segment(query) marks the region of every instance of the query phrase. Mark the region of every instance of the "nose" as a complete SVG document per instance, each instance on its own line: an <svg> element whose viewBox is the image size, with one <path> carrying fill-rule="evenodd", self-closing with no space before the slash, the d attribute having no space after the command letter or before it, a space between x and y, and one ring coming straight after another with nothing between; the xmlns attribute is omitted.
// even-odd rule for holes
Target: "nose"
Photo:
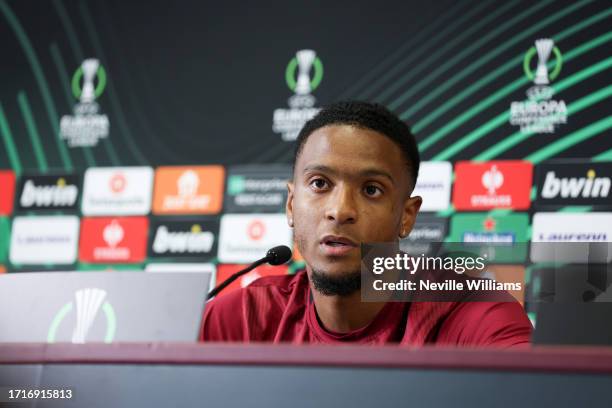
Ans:
<svg viewBox="0 0 612 408"><path fill-rule="evenodd" d="M334 221L340 224L351 223L355 223L357 219L357 209L352 190L348 186L337 185L333 193L329 196L329 200L327 203L325 214L325 218L330 221Z"/></svg>

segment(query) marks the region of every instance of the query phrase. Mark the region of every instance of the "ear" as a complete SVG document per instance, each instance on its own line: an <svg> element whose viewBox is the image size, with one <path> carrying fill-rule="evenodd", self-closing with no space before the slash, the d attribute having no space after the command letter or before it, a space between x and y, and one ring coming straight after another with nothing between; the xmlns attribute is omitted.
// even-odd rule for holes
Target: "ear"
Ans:
<svg viewBox="0 0 612 408"><path fill-rule="evenodd" d="M404 202L404 205L402 214L401 225L400 230L398 234L400 238L404 238L409 235L414 225L417 215L422 203L422 198L419 196L408 197Z"/></svg>
<svg viewBox="0 0 612 408"><path fill-rule="evenodd" d="M292 182L291 181L287 183L287 188L288 192L286 204L286 212L288 225L292 228L294 224L293 213L293 206L294 190L294 186Z"/></svg>

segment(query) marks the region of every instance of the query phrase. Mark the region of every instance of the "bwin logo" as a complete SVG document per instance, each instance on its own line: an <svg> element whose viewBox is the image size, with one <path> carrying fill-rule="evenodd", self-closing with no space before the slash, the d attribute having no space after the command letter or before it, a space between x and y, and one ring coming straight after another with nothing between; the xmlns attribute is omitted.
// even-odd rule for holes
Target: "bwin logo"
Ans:
<svg viewBox="0 0 612 408"><path fill-rule="evenodd" d="M53 206L71 206L75 204L78 196L78 188L74 185L68 184L64 178L58 178L56 185L42 185L38 186L31 180L27 180L24 185L20 200L20 204L26 208L34 206L46 207Z"/></svg>
<svg viewBox="0 0 612 408"><path fill-rule="evenodd" d="M554 171L547 172L544 184L541 193L543 198L548 199L552 199L557 197L566 198L576 198L580 197L587 198L606 198L609 194L611 185L611 181L610 177L596 177L595 171L591 169L587 172L586 177L556 178Z"/></svg>

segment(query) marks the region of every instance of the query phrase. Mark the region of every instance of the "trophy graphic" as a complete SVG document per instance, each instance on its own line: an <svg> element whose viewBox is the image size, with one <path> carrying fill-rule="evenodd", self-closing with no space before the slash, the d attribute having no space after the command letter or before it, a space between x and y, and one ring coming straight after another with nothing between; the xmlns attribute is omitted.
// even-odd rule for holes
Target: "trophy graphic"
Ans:
<svg viewBox="0 0 612 408"><path fill-rule="evenodd" d="M301 50L296 53L296 57L298 64L298 75L296 84L295 93L299 95L305 95L310 93L310 78L309 73L315 59L316 55L315 51L311 50Z"/></svg>
<svg viewBox="0 0 612 408"><path fill-rule="evenodd" d="M77 323L72 336L72 343L85 343L86 337L94 322L96 316L106 296L106 291L95 288L87 288L79 290L75 293L77 314Z"/></svg>
<svg viewBox="0 0 612 408"><path fill-rule="evenodd" d="M539 39L535 41L535 46L537 51L538 57L538 63L535 75L534 82L537 85L549 85L548 70L546 64L550 55L554 45L554 41L551 39Z"/></svg>
<svg viewBox="0 0 612 408"><path fill-rule="evenodd" d="M96 74L99 67L99 60L95 59L87 59L83 61L81 66L83 71L83 87L80 99L80 103L89 103L94 102L95 98L94 78Z"/></svg>

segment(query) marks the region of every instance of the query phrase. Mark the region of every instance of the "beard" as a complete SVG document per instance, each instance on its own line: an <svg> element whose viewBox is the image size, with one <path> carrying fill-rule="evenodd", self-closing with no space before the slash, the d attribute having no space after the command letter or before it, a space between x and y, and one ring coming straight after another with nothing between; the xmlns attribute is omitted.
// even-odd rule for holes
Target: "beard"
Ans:
<svg viewBox="0 0 612 408"><path fill-rule="evenodd" d="M361 289L361 271L354 271L338 276L331 276L325 272L311 268L311 280L315 289L324 296L347 296L352 294Z"/></svg>

